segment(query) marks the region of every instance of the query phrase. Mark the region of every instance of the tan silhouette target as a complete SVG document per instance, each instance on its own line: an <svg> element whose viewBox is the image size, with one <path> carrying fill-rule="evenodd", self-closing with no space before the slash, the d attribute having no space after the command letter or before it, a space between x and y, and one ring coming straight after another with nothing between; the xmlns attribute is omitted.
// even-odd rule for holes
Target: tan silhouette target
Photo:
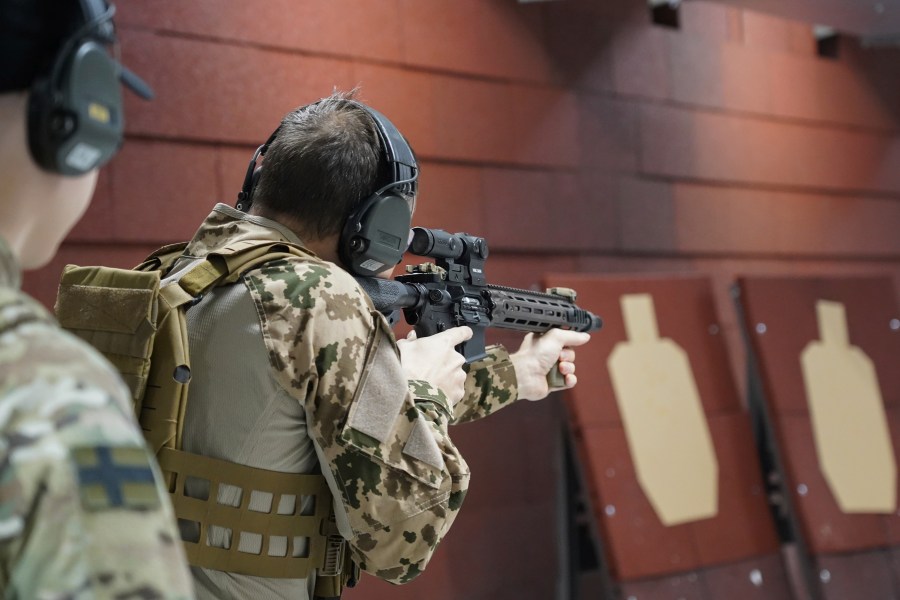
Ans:
<svg viewBox="0 0 900 600"><path fill-rule="evenodd" d="M861 349L850 344L844 304L819 299L816 308L821 340L811 341L801 353L801 364L813 430L815 445L820 468L841 510L846 513L892 513L896 508L897 468L882 398L873 362Z"/></svg>
<svg viewBox="0 0 900 600"><path fill-rule="evenodd" d="M623 295L620 299L628 341L617 343L608 359L608 367L638 481L656 513L664 525L670 526L716 516L718 508L718 465L713 444L687 353L671 339L659 337L653 299L649 294Z"/></svg>

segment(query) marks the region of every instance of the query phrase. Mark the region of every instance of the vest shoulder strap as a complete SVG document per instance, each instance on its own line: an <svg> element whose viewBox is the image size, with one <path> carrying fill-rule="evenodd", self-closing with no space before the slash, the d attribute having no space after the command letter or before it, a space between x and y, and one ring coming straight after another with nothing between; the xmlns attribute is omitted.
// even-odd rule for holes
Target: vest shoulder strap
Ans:
<svg viewBox="0 0 900 600"><path fill-rule="evenodd" d="M241 240L210 253L204 258L194 259L193 264L176 278L178 286L193 299L216 285L236 282L243 273L266 262L291 257L308 258L313 255L301 246L288 242L268 240ZM190 259L184 254L187 244L179 243L162 247L144 260L135 270L142 271L159 271L163 276L168 273L179 259ZM163 280L164 287L170 282Z"/></svg>
<svg viewBox="0 0 900 600"><path fill-rule="evenodd" d="M147 257L144 261L134 268L135 271L160 271L165 274L183 253L187 245L187 242L179 242L181 243L170 244L160 248Z"/></svg>

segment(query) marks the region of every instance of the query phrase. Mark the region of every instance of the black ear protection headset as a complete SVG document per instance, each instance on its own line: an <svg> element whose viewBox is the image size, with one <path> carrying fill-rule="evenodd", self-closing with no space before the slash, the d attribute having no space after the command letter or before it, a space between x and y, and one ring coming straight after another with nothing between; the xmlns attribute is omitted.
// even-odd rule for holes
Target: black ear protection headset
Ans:
<svg viewBox="0 0 900 600"><path fill-rule="evenodd" d="M146 100L154 94L147 84L113 58L104 47L116 41L112 18L116 9L102 0L80 0L84 24L63 42L47 74L36 79L30 91L28 103L28 139L30 152L36 163L43 169L64 175L81 175L104 164L117 152L123 140L124 124L120 81Z"/></svg>
<svg viewBox="0 0 900 600"><path fill-rule="evenodd" d="M411 217L410 205L404 195L414 197L417 190L418 166L412 149L397 128L380 112L353 100L345 101L367 112L374 122L387 167L387 182L366 199L362 200L349 216L342 230L338 247L340 259L348 270L357 276L373 276L389 267L399 263L408 245ZM281 129L280 125L262 146L257 149L250 162L241 191L238 195L237 209L246 212L252 204L252 195L262 168L256 168L259 156L263 157Z"/></svg>

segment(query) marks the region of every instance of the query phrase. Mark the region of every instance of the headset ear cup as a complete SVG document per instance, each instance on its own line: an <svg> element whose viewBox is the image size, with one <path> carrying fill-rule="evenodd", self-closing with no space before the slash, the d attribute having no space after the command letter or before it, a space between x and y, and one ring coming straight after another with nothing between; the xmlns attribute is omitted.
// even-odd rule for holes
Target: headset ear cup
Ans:
<svg viewBox="0 0 900 600"><path fill-rule="evenodd" d="M75 46L71 51L57 58L58 63L48 77L37 80L30 91L27 112L29 149L36 163L45 170L68 176L81 175L105 164L120 148L124 135L121 91L117 64L99 43L89 40Z"/></svg>
<svg viewBox="0 0 900 600"><path fill-rule="evenodd" d="M373 276L396 265L406 251L411 220L409 204L405 198L397 194L374 195L365 200L346 222L339 243L339 256L345 267L355 275L364 276Z"/></svg>
<svg viewBox="0 0 900 600"><path fill-rule="evenodd" d="M55 115L59 115L61 111L48 80L42 77L34 83L29 93L28 99L27 120L28 143L31 156L40 167L47 170L56 171L57 167L56 159L58 147L59 134L54 134L52 125Z"/></svg>

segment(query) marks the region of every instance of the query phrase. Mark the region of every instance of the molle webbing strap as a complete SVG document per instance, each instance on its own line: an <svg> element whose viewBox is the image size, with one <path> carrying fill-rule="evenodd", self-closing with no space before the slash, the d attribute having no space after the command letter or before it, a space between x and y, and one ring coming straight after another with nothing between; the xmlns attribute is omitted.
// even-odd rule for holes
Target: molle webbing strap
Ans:
<svg viewBox="0 0 900 600"><path fill-rule="evenodd" d="M183 292L178 285L169 284L160 287L156 304L158 311L157 329L152 351L146 390L138 406L138 419L151 452L156 453L163 447L175 447L180 443L181 423L183 419L190 376L190 361L188 355L188 341L184 315L180 307L192 301L193 297Z"/></svg>
<svg viewBox="0 0 900 600"><path fill-rule="evenodd" d="M321 576L338 575L343 567L343 548L342 539L329 519L331 512L331 495L325 478L318 474L290 474L250 467L212 458L165 448L158 455L160 465L170 478L171 499L178 519L199 524L199 539L183 542L189 563L194 566L227 572L274 578L306 578L316 569ZM185 495L185 483L188 478L209 481L209 492L206 500ZM239 507L218 503L218 492L221 485L233 486L241 489ZM231 534L228 548L209 546L210 527L222 528ZM249 508L253 494L272 494L267 512L258 512ZM290 514L277 514L278 508L284 505L283 498L288 498L287 505L294 505ZM241 547L244 539L251 536L259 542ZM337 546L339 555L334 557L332 546ZM292 556L301 549L303 556Z"/></svg>
<svg viewBox="0 0 900 600"><path fill-rule="evenodd" d="M195 298L216 285L224 277L228 274L227 266L215 257L211 256L203 260L199 260L185 272L178 277L178 285L191 297Z"/></svg>

